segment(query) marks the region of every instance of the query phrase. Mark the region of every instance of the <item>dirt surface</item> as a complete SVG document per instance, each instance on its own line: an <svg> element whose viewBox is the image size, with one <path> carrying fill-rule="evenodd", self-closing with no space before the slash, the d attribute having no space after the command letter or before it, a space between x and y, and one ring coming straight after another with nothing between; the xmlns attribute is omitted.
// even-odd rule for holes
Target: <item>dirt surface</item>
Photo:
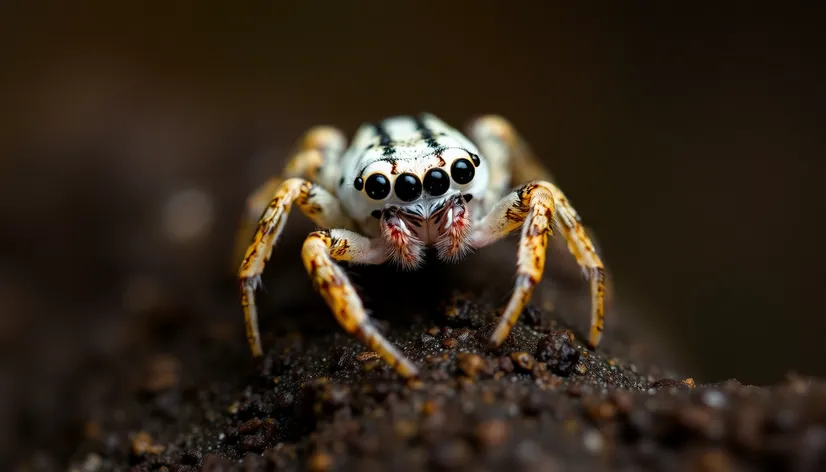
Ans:
<svg viewBox="0 0 826 472"><path fill-rule="evenodd" d="M421 380L404 383L372 353L341 331L319 298L302 296L291 308L277 303L306 278L270 276L261 298L267 355L259 362L252 362L242 335L240 309L227 307L227 316L200 323L174 309L146 317L146 348L99 370L98 375L121 377L86 421L71 448L70 470L81 472L109 471L408 470L820 470L826 463L826 385L795 377L777 388L749 387L734 380L718 385L696 385L689 375L667 368L672 364L631 321L615 314L601 347L593 352L584 347L586 286L574 280L543 284L506 343L495 352L484 347L507 291L507 276L497 285L490 278L507 259L447 268L428 268L415 274L400 274L384 267L351 271L380 327L422 370ZM65 470L58 456L34 456L20 470Z"/></svg>

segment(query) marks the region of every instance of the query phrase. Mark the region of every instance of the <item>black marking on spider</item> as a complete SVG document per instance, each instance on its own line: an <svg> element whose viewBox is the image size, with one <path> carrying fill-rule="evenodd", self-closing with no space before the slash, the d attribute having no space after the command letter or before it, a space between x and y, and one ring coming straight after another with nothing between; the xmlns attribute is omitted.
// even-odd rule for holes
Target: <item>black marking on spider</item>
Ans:
<svg viewBox="0 0 826 472"><path fill-rule="evenodd" d="M393 145L392 139L384 127L379 123L373 124L374 131L379 138L379 146L383 147L383 156L389 156L395 154L395 148Z"/></svg>
<svg viewBox="0 0 826 472"><path fill-rule="evenodd" d="M434 136L433 131L425 124L422 116L417 116L413 118L415 126L421 135L421 138L425 141L429 148L433 149L438 151L441 147L438 142Z"/></svg>
<svg viewBox="0 0 826 472"><path fill-rule="evenodd" d="M389 146L392 141L390 136L387 132L385 128L379 123L373 124L374 131L379 138L379 146Z"/></svg>

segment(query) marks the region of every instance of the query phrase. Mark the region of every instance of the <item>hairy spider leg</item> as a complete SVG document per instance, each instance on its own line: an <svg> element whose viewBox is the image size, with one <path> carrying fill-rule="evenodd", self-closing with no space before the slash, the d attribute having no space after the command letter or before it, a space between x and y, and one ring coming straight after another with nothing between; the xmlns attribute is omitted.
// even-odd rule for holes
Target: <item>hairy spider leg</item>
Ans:
<svg viewBox="0 0 826 472"><path fill-rule="evenodd" d="M496 188L507 190L524 183L537 181L551 183L556 189L556 183L552 174L538 158L526 141L507 119L499 115L490 114L481 116L470 121L467 126L468 134L492 163L492 174L498 171L493 165L504 166L508 169L497 173L511 177L508 187L500 185ZM600 250L594 231L582 223L577 213L562 192L557 189L558 195L562 197L557 203L554 226L560 229L569 251L573 253L579 266L583 268L586 278L590 281L592 298L589 344L594 348L599 342L603 332L605 306L613 292L609 272L598 256ZM489 194L492 198L487 205L492 205L506 192L496 195L493 188Z"/></svg>
<svg viewBox="0 0 826 472"><path fill-rule="evenodd" d="M346 261L356 264L368 264L377 265L386 262L389 255L384 241L380 239L371 239L351 231L337 229L314 232L309 235L303 244L302 257L306 269L316 289L323 297L339 323L347 332L355 336L368 347L379 354L397 373L406 378L417 376L418 369L397 348L380 333L371 322L359 297L344 271L333 261Z"/></svg>
<svg viewBox="0 0 826 472"><path fill-rule="evenodd" d="M588 237L584 232L580 219L561 191L550 182L538 181L524 185L495 204L491 212L475 225L471 237L472 244L477 248L485 247L506 236L521 227L521 235L518 246L517 271L514 290L490 342L494 347L504 342L520 315L524 306L530 298L534 288L542 278L546 257L548 238L552 236L552 227L559 228L576 260L586 271L591 282L592 315L589 342L594 347L599 343L604 325L604 274L603 265Z"/></svg>
<svg viewBox="0 0 826 472"><path fill-rule="evenodd" d="M232 263L232 271L235 272L250 242L258 221L277 189L288 178L301 178L315 182L335 195L335 187L331 182L319 181L320 169L327 163L336 162L344 151L347 141L343 132L336 128L328 126L316 126L308 130L295 144L288 160L279 175L270 177L254 191L250 195L246 201L244 210L236 234Z"/></svg>
<svg viewBox="0 0 826 472"><path fill-rule="evenodd" d="M254 295L255 290L260 284L260 277L288 218L293 202L297 203L302 212L317 225L323 228L338 227L346 227L351 224L336 197L324 188L309 181L299 178L289 178L279 185L259 221L258 227L246 251L238 273L248 341L253 354L257 357L263 354L258 327L257 310Z"/></svg>

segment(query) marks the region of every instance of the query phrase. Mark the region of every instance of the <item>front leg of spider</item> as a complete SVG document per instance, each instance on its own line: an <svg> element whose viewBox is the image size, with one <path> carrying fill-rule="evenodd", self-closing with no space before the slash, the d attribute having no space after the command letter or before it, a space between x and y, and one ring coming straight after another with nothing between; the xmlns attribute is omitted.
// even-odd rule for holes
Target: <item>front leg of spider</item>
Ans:
<svg viewBox="0 0 826 472"><path fill-rule="evenodd" d="M346 144L346 139L344 135L339 129L328 126L317 126L306 131L301 139L296 143L295 148L284 167L279 175L271 177L252 193L247 198L244 211L236 231L236 239L232 262L232 271L236 270L254 233L256 224L277 190L284 181L290 178L301 178L317 182L319 171L323 165L333 163L343 151Z"/></svg>
<svg viewBox="0 0 826 472"><path fill-rule="evenodd" d="M304 214L320 227L345 227L350 225L349 219L342 210L339 200L321 186L300 178L289 178L279 185L259 221L257 229L246 251L238 273L240 281L241 300L244 313L247 338L253 355L257 357L263 354L258 326L255 290L260 283L260 277L276 243L286 223L293 204L297 203Z"/></svg>
<svg viewBox="0 0 826 472"><path fill-rule="evenodd" d="M388 254L387 248L381 239L369 239L354 232L343 230L316 231L306 238L302 251L302 258L306 269L316 289L322 296L343 328L377 353L403 377L410 378L417 375L417 368L389 341L379 333L368 317L362 302L345 273L334 261L347 261L357 264L382 264L387 260Z"/></svg>
<svg viewBox="0 0 826 472"><path fill-rule="evenodd" d="M590 281L592 303L589 343L592 348L599 344L604 324L604 307L605 281L603 265L584 229L579 217L562 192L553 184L543 181L537 181L525 185L500 200L492 209L475 227L471 237L472 244L478 248L491 244L521 227L517 263L517 275L514 290L499 323L490 340L491 346L499 346L506 339L543 274L549 237L552 236L552 227L557 226L566 240L569 250L586 272Z"/></svg>

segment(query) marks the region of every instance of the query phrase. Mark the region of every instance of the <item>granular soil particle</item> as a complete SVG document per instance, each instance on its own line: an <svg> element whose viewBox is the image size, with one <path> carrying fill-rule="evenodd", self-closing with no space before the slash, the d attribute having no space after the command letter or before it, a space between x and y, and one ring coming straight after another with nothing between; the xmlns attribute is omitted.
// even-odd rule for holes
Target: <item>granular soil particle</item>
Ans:
<svg viewBox="0 0 826 472"><path fill-rule="evenodd" d="M215 325L177 327L187 334L163 355L152 353L134 367L140 381L93 417L70 461L72 471L262 471L280 470L343 471L493 470L524 471L667 470L706 471L775 470L826 470L826 383L797 376L771 388L742 385L735 380L713 385L696 384L690 377L657 364L665 359L645 343L631 340L621 329L609 329L599 349L589 351L561 305L531 303L502 347L491 349L485 344L498 319L500 302L481 293L435 291L400 307L393 322L377 321L378 328L422 369L419 380L402 381L380 358L338 328L323 304L313 305L307 314L289 316L293 323L277 329L261 321L267 347L265 357L253 363L239 329L234 336L214 337ZM364 290L366 302L388 314L405 290L405 282L379 281ZM437 279L432 286L451 286Z"/></svg>

